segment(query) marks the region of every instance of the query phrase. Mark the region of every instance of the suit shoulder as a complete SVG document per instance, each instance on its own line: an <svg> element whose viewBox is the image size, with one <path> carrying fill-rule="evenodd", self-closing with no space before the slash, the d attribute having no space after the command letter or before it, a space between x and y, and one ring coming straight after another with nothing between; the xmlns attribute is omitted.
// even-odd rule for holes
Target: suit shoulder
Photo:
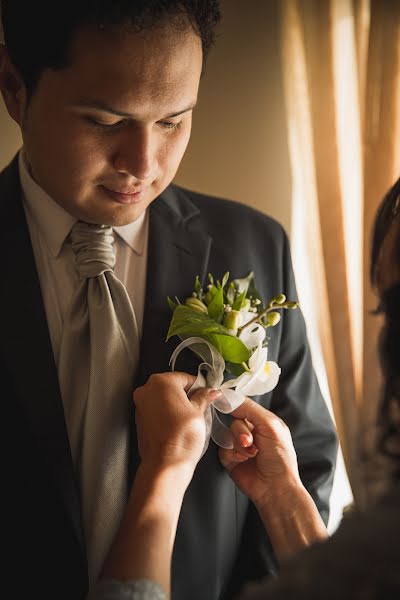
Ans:
<svg viewBox="0 0 400 600"><path fill-rule="evenodd" d="M249 228L261 231L283 241L287 240L287 234L283 226L271 216L267 215L256 209L241 202L219 197L207 195L174 185L172 189L183 202L185 198L193 203L198 210L203 221L208 224L213 223L219 226L239 227L244 231Z"/></svg>

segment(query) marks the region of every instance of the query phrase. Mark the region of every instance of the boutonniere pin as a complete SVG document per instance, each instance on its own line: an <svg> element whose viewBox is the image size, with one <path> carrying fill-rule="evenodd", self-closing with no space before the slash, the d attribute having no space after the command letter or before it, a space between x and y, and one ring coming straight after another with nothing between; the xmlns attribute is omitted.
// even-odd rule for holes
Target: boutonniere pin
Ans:
<svg viewBox="0 0 400 600"><path fill-rule="evenodd" d="M207 447L210 436L220 447L233 448L230 431L219 418L218 412L228 414L240 406L247 396L264 394L273 390L278 382L281 371L277 362L268 361L268 344L267 329L276 326L281 318L280 310L298 308L296 301L288 301L282 292L264 304L255 286L254 273L250 272L246 278L229 280L229 273L225 273L221 281L214 281L213 275L208 274L208 286L204 290L197 276L192 295L182 301L177 298L173 300L168 297L168 302L173 314L166 339L177 336L182 340L171 356L170 363L173 370L179 353L185 348L190 348L200 359L197 378L189 393L201 387L212 387L221 391L221 396L216 399L206 412L207 439L203 454Z"/></svg>

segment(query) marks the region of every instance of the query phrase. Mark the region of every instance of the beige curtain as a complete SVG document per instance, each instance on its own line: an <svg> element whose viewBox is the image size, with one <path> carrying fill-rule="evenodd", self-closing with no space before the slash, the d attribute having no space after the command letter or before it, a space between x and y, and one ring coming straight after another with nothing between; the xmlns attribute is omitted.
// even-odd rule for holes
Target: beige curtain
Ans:
<svg viewBox="0 0 400 600"><path fill-rule="evenodd" d="M368 272L371 227L376 209L385 192L399 175L400 123L400 2L384 0L281 0L281 40L288 136L292 174L293 216L292 229L292 250L300 297L307 320L316 324L332 404L348 475L356 503L362 505L366 498L365 457L373 442L372 429L380 383L379 367L376 350L376 336L379 325L378 318L370 314L377 303L369 287Z"/></svg>

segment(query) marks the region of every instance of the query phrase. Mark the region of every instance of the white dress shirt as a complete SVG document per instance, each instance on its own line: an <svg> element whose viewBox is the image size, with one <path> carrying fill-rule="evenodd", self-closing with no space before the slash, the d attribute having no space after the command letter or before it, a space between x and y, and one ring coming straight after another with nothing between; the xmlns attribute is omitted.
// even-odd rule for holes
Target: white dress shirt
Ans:
<svg viewBox="0 0 400 600"><path fill-rule="evenodd" d="M23 202L34 253L55 360L57 368L64 318L78 280L74 264L74 255L71 245L66 239L77 219L68 213L59 205L31 178L22 149L19 155L19 166L23 197ZM127 225L114 228L114 244L116 259L115 273L125 286L132 303L136 318L140 337L142 332L146 280L148 229L148 210L139 219Z"/></svg>

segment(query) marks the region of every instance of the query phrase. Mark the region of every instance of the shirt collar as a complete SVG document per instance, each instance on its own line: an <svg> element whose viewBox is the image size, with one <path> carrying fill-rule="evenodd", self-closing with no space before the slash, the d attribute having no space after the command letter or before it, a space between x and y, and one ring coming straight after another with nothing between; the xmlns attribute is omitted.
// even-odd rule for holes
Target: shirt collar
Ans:
<svg viewBox="0 0 400 600"><path fill-rule="evenodd" d="M71 215L51 198L34 180L29 172L26 158L23 149L19 152L19 168L22 188L26 206L45 240L52 256L57 257L61 250L63 244L70 232L77 219ZM114 232L139 256L144 253L148 226L148 210L136 220L126 225L113 228Z"/></svg>
<svg viewBox="0 0 400 600"><path fill-rule="evenodd" d="M126 225L122 226L114 227L114 232L118 234L121 239L138 255L140 256L144 253L148 227L148 210L146 210L138 219Z"/></svg>

